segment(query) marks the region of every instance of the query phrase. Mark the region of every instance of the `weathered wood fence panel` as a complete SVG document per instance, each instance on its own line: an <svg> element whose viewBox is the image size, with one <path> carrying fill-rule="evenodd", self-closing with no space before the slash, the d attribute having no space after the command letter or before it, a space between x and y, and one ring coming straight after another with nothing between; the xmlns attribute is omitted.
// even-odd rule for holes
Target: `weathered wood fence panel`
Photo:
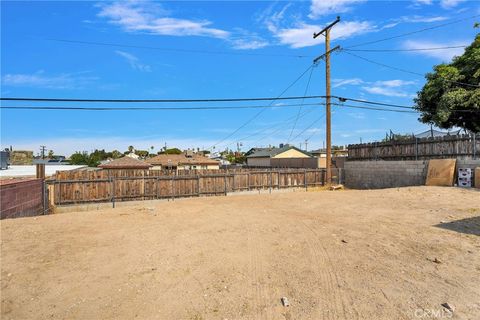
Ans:
<svg viewBox="0 0 480 320"><path fill-rule="evenodd" d="M68 172L57 172L55 179L48 180L53 196L53 205L93 202L110 202L134 200L165 199L171 198L222 195L232 192L251 190L293 188L304 188L323 185L325 181L325 169L296 169L278 170L212 170L187 174L177 174L161 175L153 170L146 170L126 171L119 174L104 170ZM122 176L122 174L132 174L132 176Z"/></svg>
<svg viewBox="0 0 480 320"><path fill-rule="evenodd" d="M480 134L472 135L447 136L430 138L419 138L403 141L399 141L377 142L365 144L354 144L348 146L348 156L347 160L351 161L354 160L423 160L439 158L478 158L480 150Z"/></svg>

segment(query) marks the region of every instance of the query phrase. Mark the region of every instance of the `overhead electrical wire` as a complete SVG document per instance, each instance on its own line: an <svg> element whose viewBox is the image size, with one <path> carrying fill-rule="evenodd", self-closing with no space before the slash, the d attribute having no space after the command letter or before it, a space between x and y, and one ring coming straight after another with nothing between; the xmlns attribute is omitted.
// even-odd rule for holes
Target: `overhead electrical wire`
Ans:
<svg viewBox="0 0 480 320"><path fill-rule="evenodd" d="M297 124L299 116L301 112L302 108L302 106L300 106L299 110L298 110L296 119L295 120L289 136L287 140L287 143L291 142L290 141L290 139ZM304 92L304 96L306 96L307 95L311 80L314 68L311 68L309 76L306 87ZM302 98L302 105L304 101Z"/></svg>
<svg viewBox="0 0 480 320"><path fill-rule="evenodd" d="M371 110L384 111L390 112L407 113L418 113L418 111L413 111L402 110L398 110L381 108L366 106L351 105L339 103L333 103L331 104L337 106L341 107L354 108Z"/></svg>
<svg viewBox="0 0 480 320"><path fill-rule="evenodd" d="M263 137L266 137L272 135L279 131L283 129L288 125L295 120L296 116L297 115L294 115L279 123L278 122L273 125L263 129L259 130L256 131L248 135L238 139L233 140L230 142L221 146L223 147L227 147L237 142L241 141L245 141L245 140L263 133L268 131L268 134ZM302 118L308 114L315 110L315 108L309 108L309 109L303 112L298 118ZM316 105L325 105L325 103L319 103ZM273 131L269 131L269 130L275 129L273 128L277 128L277 129Z"/></svg>
<svg viewBox="0 0 480 320"><path fill-rule="evenodd" d="M392 66L379 62L366 58L345 50L343 52L355 57L363 60L373 64L392 69L398 71L415 75L419 76L423 78L425 77L425 75L420 73L400 68ZM443 80L460 85L477 88L480 87L480 85L470 84L468 83L451 80L444 78L442 78Z"/></svg>
<svg viewBox="0 0 480 320"><path fill-rule="evenodd" d="M236 98L221 98L199 99L93 99L71 98L46 98L24 97L0 97L0 101L19 101L42 102L80 102L103 103L182 103L205 102L231 102L254 101L266 101L310 99L325 98L325 96L319 95L313 96L303 96L271 97Z"/></svg>
<svg viewBox="0 0 480 320"><path fill-rule="evenodd" d="M101 42L89 41L73 40L52 38L48 38L44 40L50 41L66 43L86 45L103 46L113 47L130 48L146 49L164 51L169 52L190 53L209 54L224 55L247 56L254 56L277 57L306 58L311 58L313 57L305 55L285 54L256 53L248 52L235 52L225 51L205 50L193 49L171 48L150 46L134 45L115 43Z"/></svg>
<svg viewBox="0 0 480 320"><path fill-rule="evenodd" d="M407 52L424 51L445 50L450 49L465 48L468 46L464 45L460 45L458 46L449 46L441 47L421 48L400 49L350 49L344 48L343 50L347 51L358 52Z"/></svg>
<svg viewBox="0 0 480 320"><path fill-rule="evenodd" d="M0 109L15 109L22 110L20 109L31 110L69 110L74 111L78 110L93 111L136 111L140 110L151 111L159 111L192 110L222 110L245 109L259 109L272 107L269 105L255 105L253 106L209 106L187 107L82 107L68 106L70 107L62 106L0 106ZM280 108L288 107L311 106L316 106L321 104L319 103L312 103L308 104L289 104L274 106Z"/></svg>
<svg viewBox="0 0 480 320"><path fill-rule="evenodd" d="M254 144L258 143L258 142L262 141L268 137L274 135L278 132L284 129L286 127L282 126L281 126L276 129L276 130L269 132L265 135L264 135L260 138L256 140L255 140ZM302 114L300 118L301 118L306 115L306 114L311 112L315 110L316 109L311 109ZM324 103L319 104L325 106L326 104ZM264 131L266 131L265 129Z"/></svg>
<svg viewBox="0 0 480 320"><path fill-rule="evenodd" d="M316 119L308 126L304 129L291 140L294 140L300 136L321 120L322 120L324 116L325 118L325 114L322 114L321 116Z"/></svg>
<svg viewBox="0 0 480 320"><path fill-rule="evenodd" d="M232 132L211 146L210 149L212 149L219 144L228 139L234 135L246 126L253 121L264 112L268 108L263 108L265 109L262 109L236 129ZM314 67L314 64L310 64L310 66L304 71L291 83L277 96L277 100L279 98L294 85L312 68ZM270 104L269 106L271 106L275 100L273 100Z"/></svg>
<svg viewBox="0 0 480 320"><path fill-rule="evenodd" d="M412 31L384 38L366 42L360 43L345 47L345 49L349 49L354 48L361 46L373 44L386 41L403 37L435 29L440 28L454 24L455 24L476 18L480 16L478 13L477 15L475 15L459 19L441 24L436 25Z"/></svg>

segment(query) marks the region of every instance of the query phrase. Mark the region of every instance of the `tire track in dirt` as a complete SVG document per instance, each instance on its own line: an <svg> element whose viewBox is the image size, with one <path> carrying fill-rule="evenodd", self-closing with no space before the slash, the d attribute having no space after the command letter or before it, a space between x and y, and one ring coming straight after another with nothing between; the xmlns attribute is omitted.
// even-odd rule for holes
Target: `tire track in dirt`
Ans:
<svg viewBox="0 0 480 320"><path fill-rule="evenodd" d="M253 237L254 231L251 225L247 226L248 250L250 257L250 273L253 277L252 281L249 283L253 283L255 287L254 311L258 312L258 319L271 319L268 313L268 298L265 292L264 286L261 281L263 276L263 268L261 259L259 256L259 251L257 243ZM257 228L254 229L258 230Z"/></svg>
<svg viewBox="0 0 480 320"><path fill-rule="evenodd" d="M332 312L327 312L325 319L350 319L353 311L354 315L354 319L358 319L358 314L355 309L351 310L352 312L347 311L347 304L351 309L353 306L351 296L346 296L339 291L340 284L338 275L335 271L335 267L330 255L323 244L317 240L319 237L317 232L303 220L301 220L302 223L306 228L311 236L306 239L316 261L316 270L320 277L322 277L325 281L326 286L328 287L323 297L330 297L330 302L327 302L328 310ZM323 269L321 266L323 261Z"/></svg>

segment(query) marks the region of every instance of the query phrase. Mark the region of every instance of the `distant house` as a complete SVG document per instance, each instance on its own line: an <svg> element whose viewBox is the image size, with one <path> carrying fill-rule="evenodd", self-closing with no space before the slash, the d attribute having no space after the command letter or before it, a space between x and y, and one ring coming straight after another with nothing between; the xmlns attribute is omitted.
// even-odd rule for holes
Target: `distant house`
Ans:
<svg viewBox="0 0 480 320"><path fill-rule="evenodd" d="M149 169L153 166L152 165L145 162L128 156L124 156L124 157L110 161L109 162L100 164L98 167L104 169Z"/></svg>
<svg viewBox="0 0 480 320"><path fill-rule="evenodd" d="M139 159L139 155L138 155L134 152L128 152L130 153L126 154L126 157L129 157L135 159Z"/></svg>
<svg viewBox="0 0 480 320"><path fill-rule="evenodd" d="M317 168L318 164L315 162L315 158L309 153L293 146L281 144L279 147L261 148L253 148L246 153L247 165L253 167L281 167L304 168Z"/></svg>
<svg viewBox="0 0 480 320"><path fill-rule="evenodd" d="M186 152L181 154L161 154L154 157L146 160L146 162L153 166L152 169L163 170L184 170L207 169L218 170L220 162L206 157L202 155L190 152Z"/></svg>

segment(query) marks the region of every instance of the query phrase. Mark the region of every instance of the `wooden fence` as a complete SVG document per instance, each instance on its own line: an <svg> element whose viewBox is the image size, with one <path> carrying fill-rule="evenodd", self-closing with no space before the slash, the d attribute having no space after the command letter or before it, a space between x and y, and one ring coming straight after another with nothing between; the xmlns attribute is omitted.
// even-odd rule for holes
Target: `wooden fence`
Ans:
<svg viewBox="0 0 480 320"><path fill-rule="evenodd" d="M348 160L423 160L439 158L477 158L480 151L480 134L475 135L446 136L431 138L420 138L404 141L399 141L377 142L365 144L354 144L348 146Z"/></svg>
<svg viewBox="0 0 480 320"><path fill-rule="evenodd" d="M164 199L172 199L180 197L196 197L201 196L224 195L231 192L265 189L300 188L305 188L324 185L325 179L325 169L290 169L285 170L203 170L205 171L170 173L166 175L164 171L156 170L134 170L124 173L133 174L125 177L121 172L106 172L109 170L57 172L54 178L48 181L49 186L50 202L55 205L95 202L112 202L114 206L116 201ZM340 174L334 173L336 180L341 180L341 172L337 170Z"/></svg>

